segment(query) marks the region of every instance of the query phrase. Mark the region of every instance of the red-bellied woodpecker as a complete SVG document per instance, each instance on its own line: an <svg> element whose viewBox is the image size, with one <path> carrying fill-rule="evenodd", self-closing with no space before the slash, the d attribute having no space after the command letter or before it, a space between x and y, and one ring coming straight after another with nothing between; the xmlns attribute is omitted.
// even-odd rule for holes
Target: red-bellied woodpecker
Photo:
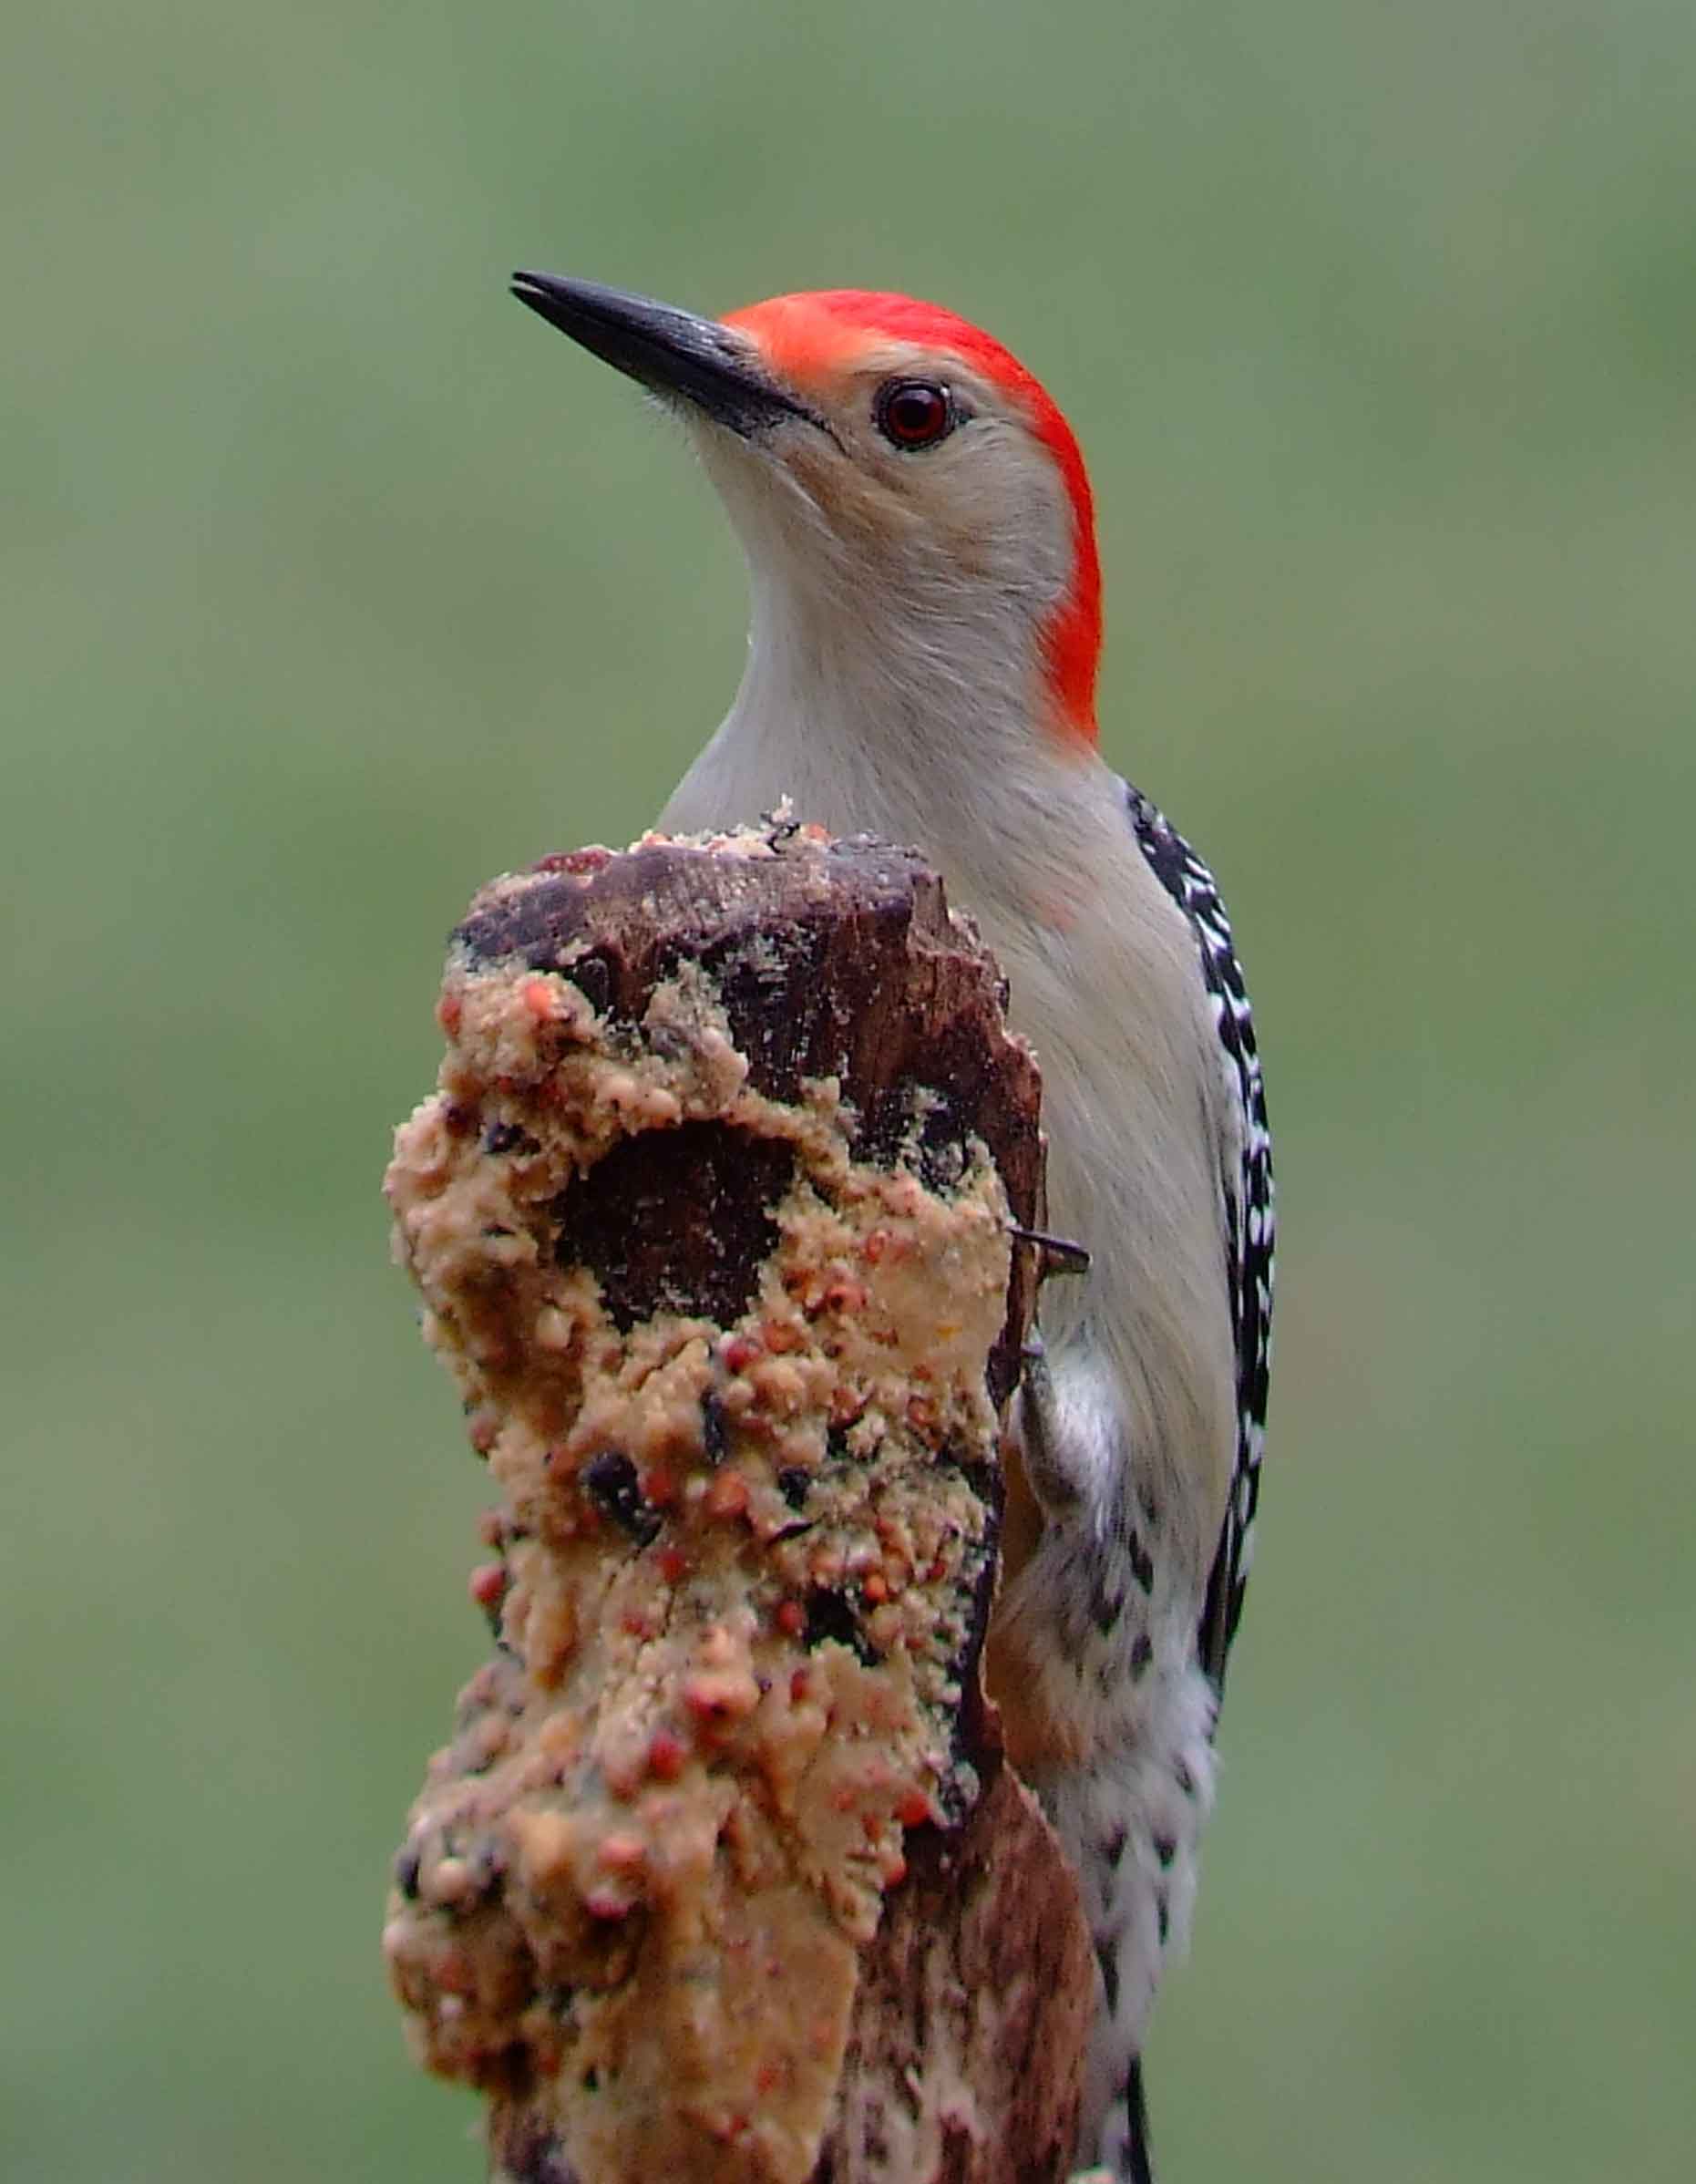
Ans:
<svg viewBox="0 0 1696 2184"><path fill-rule="evenodd" d="M1138 2055L1162 1964L1182 1944L1212 1784L1214 1717L1248 1568L1266 1400L1272 1252L1271 1165L1251 1019L1225 912L1208 871L1152 804L1100 760L1094 710L1101 589L1088 480L1073 432L1043 387L994 340L948 311L893 294L845 290L781 296L715 321L594 284L525 273L513 291L544 319L655 393L685 419L744 543L754 598L748 662L732 709L674 793L661 823L688 830L748 820L788 797L799 818L919 846L979 923L1009 979L1012 1019L1036 1047L1043 1071L1052 1227L1089 1250L1087 1275L1050 1288L1017 1415L1017 1446L1041 1520L1033 1550L1000 1601L991 1647L1012 1755L1041 1797L1078 1871L1102 1975L1080 2152L1133 2180L1149 2174Z"/></svg>

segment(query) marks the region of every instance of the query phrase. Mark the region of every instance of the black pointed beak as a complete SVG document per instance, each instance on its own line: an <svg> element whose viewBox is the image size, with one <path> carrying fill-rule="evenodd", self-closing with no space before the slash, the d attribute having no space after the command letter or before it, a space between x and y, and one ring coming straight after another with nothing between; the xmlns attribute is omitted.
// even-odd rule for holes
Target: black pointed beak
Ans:
<svg viewBox="0 0 1696 2184"><path fill-rule="evenodd" d="M745 438L791 416L822 425L814 411L769 376L748 341L719 323L641 296L594 283L521 270L511 276L511 293L551 325L658 396L684 400Z"/></svg>

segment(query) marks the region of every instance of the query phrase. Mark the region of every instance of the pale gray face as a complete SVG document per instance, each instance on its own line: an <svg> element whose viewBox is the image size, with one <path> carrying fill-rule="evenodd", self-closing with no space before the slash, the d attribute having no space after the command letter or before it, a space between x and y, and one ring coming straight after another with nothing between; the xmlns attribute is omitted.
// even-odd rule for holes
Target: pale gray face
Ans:
<svg viewBox="0 0 1696 2184"><path fill-rule="evenodd" d="M826 531L838 550L827 558L839 567L846 552L873 569L926 571L930 582L1011 591L1045 610L1070 580L1070 531L1064 490L1052 460L1002 393L956 358L902 344L879 344L805 390L810 415L781 415L753 438L739 440L703 419L694 428L706 464L738 518L755 515L762 500L800 498L811 513L810 531Z"/></svg>
<svg viewBox="0 0 1696 2184"><path fill-rule="evenodd" d="M692 437L740 535L758 588L772 601L785 598L845 648L863 640L917 684L928 662L956 676L1029 677L1040 651L1040 634L1074 582L1070 510L1055 466L1001 392L952 355L879 343L804 389L810 416L780 415L753 437L741 438L698 416L688 418ZM922 421L934 437L903 443L899 431Z"/></svg>

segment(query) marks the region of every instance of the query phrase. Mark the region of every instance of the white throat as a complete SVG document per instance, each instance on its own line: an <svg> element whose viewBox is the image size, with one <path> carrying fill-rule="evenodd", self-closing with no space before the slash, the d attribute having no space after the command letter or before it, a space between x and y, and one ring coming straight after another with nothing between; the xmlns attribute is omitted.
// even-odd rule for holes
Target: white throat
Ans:
<svg viewBox="0 0 1696 2184"><path fill-rule="evenodd" d="M820 598L812 588L754 565L749 650L742 681L729 712L666 806L661 824L683 832L756 819L787 795L797 816L839 834L866 831L920 848L941 868L959 901L998 894L1012 846L1079 825L1077 799L1096 806L1104 770L1089 753L1067 750L1037 711L1045 702L1024 602L991 602L984 613L917 617L874 596Z"/></svg>
<svg viewBox="0 0 1696 2184"><path fill-rule="evenodd" d="M663 824L685 830L755 819L787 794L798 817L841 833L867 830L922 849L970 901L990 884L1012 839L1032 829L1032 802L1049 811L1098 767L1065 749L1050 722L1039 633L1071 578L1070 518L1049 466L1012 448L1000 470L987 448L982 499L956 509L951 533L941 532L917 510L880 503L874 515L853 505L850 479L807 473L804 458L752 452L711 435L698 444L743 544L750 573L751 623L746 669L730 712L666 809Z"/></svg>

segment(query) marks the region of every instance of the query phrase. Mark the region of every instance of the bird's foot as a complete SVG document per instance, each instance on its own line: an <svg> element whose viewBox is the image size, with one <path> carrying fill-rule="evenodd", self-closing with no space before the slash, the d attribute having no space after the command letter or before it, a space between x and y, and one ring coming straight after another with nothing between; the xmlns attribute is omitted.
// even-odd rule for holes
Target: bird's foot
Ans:
<svg viewBox="0 0 1696 2184"><path fill-rule="evenodd" d="M1074 1510L1081 1499L1083 1483L1075 1462L1068 1462L1067 1431L1046 1349L1040 1333L1033 1326L1023 1348L1023 1365L1016 1412L1018 1443L1031 1489L1046 1514L1055 1518Z"/></svg>

